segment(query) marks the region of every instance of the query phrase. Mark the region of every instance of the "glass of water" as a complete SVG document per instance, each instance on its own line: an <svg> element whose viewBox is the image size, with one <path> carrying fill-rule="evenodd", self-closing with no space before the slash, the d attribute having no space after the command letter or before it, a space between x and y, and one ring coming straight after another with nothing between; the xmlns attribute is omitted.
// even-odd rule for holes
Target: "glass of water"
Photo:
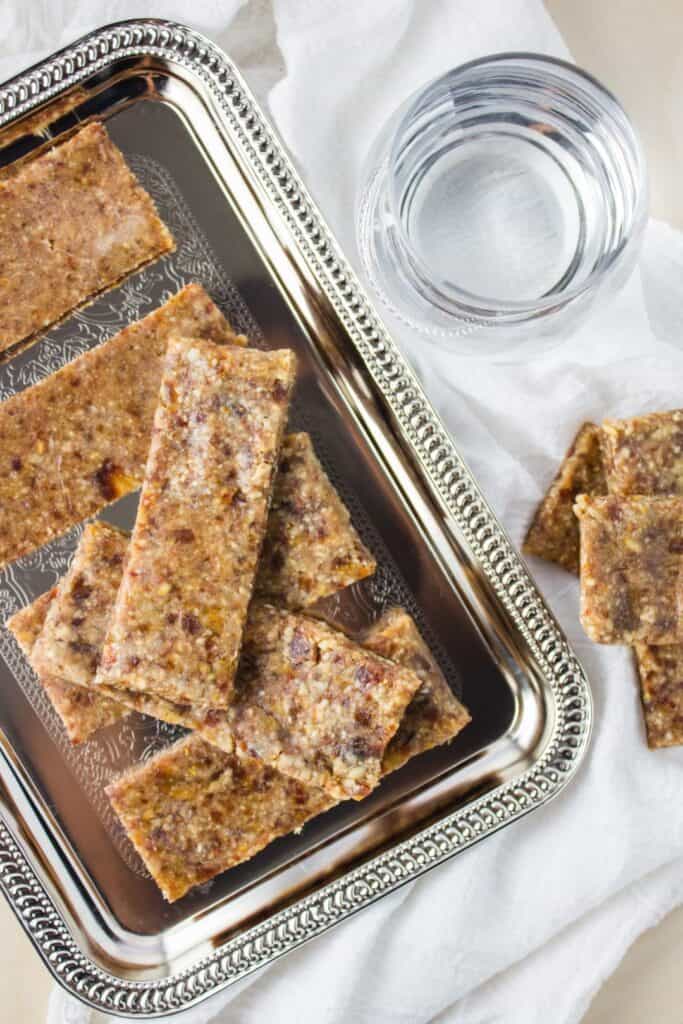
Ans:
<svg viewBox="0 0 683 1024"><path fill-rule="evenodd" d="M429 83L403 105L385 127L370 155L357 211L359 249L366 274L386 308L415 331L445 346L478 353L508 349L510 342L562 338L598 299L603 300L624 282L635 262L647 214L646 170L642 150L631 123L613 95L588 74L562 61L535 54L502 54L468 63Z"/></svg>

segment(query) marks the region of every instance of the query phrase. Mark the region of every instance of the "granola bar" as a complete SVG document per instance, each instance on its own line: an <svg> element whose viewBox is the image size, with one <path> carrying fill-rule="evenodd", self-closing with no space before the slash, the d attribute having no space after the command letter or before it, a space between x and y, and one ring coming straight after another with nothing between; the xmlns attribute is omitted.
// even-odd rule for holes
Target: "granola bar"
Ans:
<svg viewBox="0 0 683 1024"><path fill-rule="evenodd" d="M51 671L38 674L39 680L61 720L72 743L77 744L85 741L95 732L118 721L129 713L127 707L96 692L65 681ZM55 587L13 615L6 623L7 628L11 631L25 656L30 661L34 645L42 630L46 616L55 596Z"/></svg>
<svg viewBox="0 0 683 1024"><path fill-rule="evenodd" d="M309 434L289 434L284 441L278 469L262 558L257 579L256 590L259 595L292 608L302 608L374 573L377 564L359 538L351 523L349 513L317 460Z"/></svg>
<svg viewBox="0 0 683 1024"><path fill-rule="evenodd" d="M331 798L320 790L312 789L275 771L254 758L230 755L191 734L117 780L107 788L107 793L133 844L167 900L176 901L191 888L252 857L274 839L301 828L307 820L332 806Z"/></svg>
<svg viewBox="0 0 683 1024"><path fill-rule="evenodd" d="M368 631L361 642L363 646L387 659L414 671L421 680L421 685L406 710L397 729L386 750L382 762L382 773L386 774L399 768L414 756L453 739L471 720L468 711L455 697L411 616L403 608L395 607L389 609Z"/></svg>
<svg viewBox="0 0 683 1024"><path fill-rule="evenodd" d="M638 643L634 648L640 681L641 693L648 745L651 749L683 744L683 644L650 646Z"/></svg>
<svg viewBox="0 0 683 1024"><path fill-rule="evenodd" d="M609 492L619 495L643 494L654 495L674 495L683 494L683 410L674 410L668 412L654 413L623 420L607 420L602 424L601 437L602 450Z"/></svg>
<svg viewBox="0 0 683 1024"><path fill-rule="evenodd" d="M15 175L0 181L0 351L51 325L96 294L111 287L134 270L175 247L171 235L160 220L151 199L133 175L120 152L100 123L86 126L65 142L31 161Z"/></svg>
<svg viewBox="0 0 683 1024"><path fill-rule="evenodd" d="M533 555L558 564L569 571L578 574L579 570L579 527L573 509L574 501L579 494L604 495L607 491L600 446L600 430L595 424L588 422L582 425L572 443L551 485L537 509L524 541L522 550L527 554Z"/></svg>
<svg viewBox="0 0 683 1024"><path fill-rule="evenodd" d="M589 637L600 643L625 643L672 644L683 638L683 626L679 604L679 581L683 540L683 497L592 497L581 495L574 506L581 528L581 621Z"/></svg>
<svg viewBox="0 0 683 1024"><path fill-rule="evenodd" d="M98 674L99 682L129 690L142 690L175 702L225 706L230 702L244 626L266 527L271 491L295 374L295 357L289 350L270 352L219 346L199 340L178 338L170 341L137 519Z"/></svg>
<svg viewBox="0 0 683 1024"><path fill-rule="evenodd" d="M361 799L377 785L382 773L382 757L421 681L415 673L369 652L323 622L256 601L250 608L233 702L227 715L214 722L209 713L201 734L218 745L260 757L266 763L308 785L321 787L339 799Z"/></svg>
<svg viewBox="0 0 683 1024"><path fill-rule="evenodd" d="M159 391L163 357L170 334L181 332L220 341L243 343L244 339L233 335L224 318L201 286L191 284L154 312L28 389L0 403L0 566L39 547L140 485L149 448L153 418Z"/></svg>

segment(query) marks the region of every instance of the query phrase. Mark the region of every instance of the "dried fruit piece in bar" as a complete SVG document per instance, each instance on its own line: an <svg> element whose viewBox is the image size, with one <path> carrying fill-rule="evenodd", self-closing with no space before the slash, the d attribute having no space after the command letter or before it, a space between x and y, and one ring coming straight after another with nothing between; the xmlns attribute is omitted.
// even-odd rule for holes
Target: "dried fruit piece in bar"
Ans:
<svg viewBox="0 0 683 1024"><path fill-rule="evenodd" d="M144 264L173 248L173 239L159 218L149 194L142 188L102 125L95 123L85 127L63 143L42 154L6 180L0 180L0 351L51 325L96 294L111 287Z"/></svg>
<svg viewBox="0 0 683 1024"><path fill-rule="evenodd" d="M679 599L681 556L683 552L683 498L617 497L590 497L581 495L575 505L581 528L581 621L589 637L596 642L631 644L637 642L652 644L672 644L683 638L683 624Z"/></svg>
<svg viewBox="0 0 683 1024"><path fill-rule="evenodd" d="M288 350L268 352L219 346L201 340L176 338L169 345L138 514L99 669L98 682L130 690L140 690L180 703L226 706L230 701L247 611L252 594L295 371L295 356Z"/></svg>
<svg viewBox="0 0 683 1024"><path fill-rule="evenodd" d="M683 744L683 644L665 645L653 645L636 644L635 649L636 660L640 680L641 694L648 744L651 749Z"/></svg>
<svg viewBox="0 0 683 1024"><path fill-rule="evenodd" d="M363 647L415 672L421 680L421 685L408 706L385 752L382 763L382 773L386 774L399 768L414 756L453 739L471 720L468 711L455 697L411 616L403 608L395 607L386 611L369 630L362 640Z"/></svg>
<svg viewBox="0 0 683 1024"><path fill-rule="evenodd" d="M600 430L595 424L588 422L581 426L552 483L536 511L523 544L524 552L558 564L569 571L579 574L579 528L573 509L574 501L579 494L602 495L607 491L600 447Z"/></svg>
<svg viewBox="0 0 683 1024"><path fill-rule="evenodd" d="M25 555L140 485L144 473L167 343L171 333L193 334L219 342L245 342L233 334L224 317L200 285L187 286L157 310L26 390L0 403L0 565Z"/></svg>
<svg viewBox="0 0 683 1024"><path fill-rule="evenodd" d="M130 839L167 900L176 901L191 888L252 857L274 839L301 828L307 820L330 807L333 801L321 790L312 789L275 771L253 758L230 755L205 742L198 735L190 735L109 785L107 793Z"/></svg>
<svg viewBox="0 0 683 1024"><path fill-rule="evenodd" d="M39 679L47 695L60 718L72 743L77 744L85 741L95 732L118 721L129 713L129 708L97 692L67 682L52 672L39 672ZM52 589L18 612L6 622L6 626L14 636L26 658L30 661L35 643L42 630L48 610L53 602L56 588Z"/></svg>
<svg viewBox="0 0 683 1024"><path fill-rule="evenodd" d="M304 607L374 573L376 562L356 533L347 510L318 461L309 434L298 433L287 435L283 444L256 588L258 594L290 608Z"/></svg>
<svg viewBox="0 0 683 1024"><path fill-rule="evenodd" d="M265 763L310 785L320 787L339 799L361 799L375 787L381 776L383 755L421 681L413 671L396 665L368 651L321 621L255 601L250 608L233 702L226 715L215 720L208 716L201 733L220 746L259 756Z"/></svg>
<svg viewBox="0 0 683 1024"><path fill-rule="evenodd" d="M646 495L672 495L683 494L683 410L653 413L629 419L603 421L601 439L604 464L610 493L621 495L641 494Z"/></svg>

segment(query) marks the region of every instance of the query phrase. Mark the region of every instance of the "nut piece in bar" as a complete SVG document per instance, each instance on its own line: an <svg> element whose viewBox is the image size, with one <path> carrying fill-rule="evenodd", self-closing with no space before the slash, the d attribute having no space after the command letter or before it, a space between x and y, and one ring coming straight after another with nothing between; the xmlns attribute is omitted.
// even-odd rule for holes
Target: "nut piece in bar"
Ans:
<svg viewBox="0 0 683 1024"><path fill-rule="evenodd" d="M363 637L361 646L415 672L421 680L421 685L404 713L399 726L386 749L382 763L382 773L386 774L399 768L414 756L453 739L471 720L468 711L455 697L411 616L401 607L393 607L384 613Z"/></svg>
<svg viewBox="0 0 683 1024"><path fill-rule="evenodd" d="M665 645L653 645L637 644L635 648L636 661L640 680L641 694L648 746L653 749L683 744L683 644Z"/></svg>
<svg viewBox="0 0 683 1024"><path fill-rule="evenodd" d="M321 787L338 799L362 799L379 783L384 753L421 681L415 673L369 652L323 622L257 601L250 608L233 702L227 713L214 722L209 713L201 733L217 745L260 757L266 763L308 785Z"/></svg>
<svg viewBox="0 0 683 1024"><path fill-rule="evenodd" d="M601 430L601 440L604 464L609 492L619 495L645 494L650 495L672 495L683 494L683 409L665 412L653 413L629 419L604 421Z"/></svg>
<svg viewBox="0 0 683 1024"><path fill-rule="evenodd" d="M580 495L575 506L581 532L581 622L590 639L602 643L632 644L638 642L650 644L672 644L683 638L683 625L679 600L681 556L683 552L683 497L653 498L641 496L621 497L616 496L592 497Z"/></svg>
<svg viewBox="0 0 683 1024"><path fill-rule="evenodd" d="M68 683L51 672L39 672L39 680L63 724L71 742L77 744L85 741L94 733L126 716L130 711L120 703L92 690ZM48 610L53 603L56 587L7 619L6 625L15 638L25 656L30 663L35 643L41 632Z"/></svg>
<svg viewBox="0 0 683 1024"><path fill-rule="evenodd" d="M55 323L94 295L115 285L133 271L174 247L173 239L159 218L149 194L142 188L103 127L95 122L35 159L6 180L0 180L0 351Z"/></svg>
<svg viewBox="0 0 683 1024"><path fill-rule="evenodd" d="M309 788L273 770L254 758L227 754L193 734L182 739L109 785L107 793L131 841L167 900L176 901L191 888L252 857L274 839L301 828L308 819L328 809L334 802L323 791Z"/></svg>
<svg viewBox="0 0 683 1024"><path fill-rule="evenodd" d="M600 447L600 430L595 424L588 422L581 426L553 481L535 513L522 547L523 552L554 562L571 572L579 574L579 527L573 509L574 501L579 494L602 495L607 492Z"/></svg>
<svg viewBox="0 0 683 1024"><path fill-rule="evenodd" d="M347 510L316 457L310 436L304 433L289 434L284 440L277 474L264 547L256 584L256 592L261 596L291 608L302 608L374 573L376 562L356 533Z"/></svg>
<svg viewBox="0 0 683 1024"><path fill-rule="evenodd" d="M263 352L180 338L170 341L137 518L96 681L128 690L140 690L177 702L225 707L230 701L246 617L265 532L271 494L295 373L295 357L290 350Z"/></svg>
<svg viewBox="0 0 683 1024"><path fill-rule="evenodd" d="M225 319L201 286L191 283L154 312L27 389L0 403L0 566L43 545L123 495L139 487L144 472L168 339L173 332L209 338L213 341L244 344L244 339L232 333Z"/></svg>

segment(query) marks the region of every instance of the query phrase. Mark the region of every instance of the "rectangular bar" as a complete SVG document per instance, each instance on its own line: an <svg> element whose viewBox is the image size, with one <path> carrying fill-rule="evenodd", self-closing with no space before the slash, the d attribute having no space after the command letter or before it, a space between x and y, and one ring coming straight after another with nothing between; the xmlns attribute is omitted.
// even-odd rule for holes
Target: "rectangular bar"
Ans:
<svg viewBox="0 0 683 1024"><path fill-rule="evenodd" d="M40 671L39 680L61 721L71 742L75 744L83 742L96 732L118 721L129 713L129 709L120 703L93 690L67 682L52 671ZM6 625L15 638L25 656L30 663L35 645L43 627L48 610L54 603L55 587L7 620Z"/></svg>
<svg viewBox="0 0 683 1024"><path fill-rule="evenodd" d="M254 758L230 755L205 742L198 735L189 735L109 785L107 793L130 839L167 900L176 901L191 888L252 857L274 839L301 828L307 820L332 806L333 802L323 791L311 789L267 767Z"/></svg>
<svg viewBox="0 0 683 1024"><path fill-rule="evenodd" d="M81 129L75 135L28 163L15 175L0 181L0 351L51 325L100 292L108 289L139 267L175 247L173 239L157 215L152 199L142 188L101 124L93 123Z"/></svg>
<svg viewBox="0 0 683 1024"><path fill-rule="evenodd" d="M600 430L595 424L588 422L581 426L546 494L537 509L522 546L523 552L554 562L573 573L579 574L579 526L573 510L574 501L579 494L600 495L607 493L600 446Z"/></svg>
<svg viewBox="0 0 683 1024"><path fill-rule="evenodd" d="M659 495L683 495L683 410L678 409L666 412L652 413L629 419L604 421L601 430L601 439L603 458L610 493L622 496L636 494Z"/></svg>
<svg viewBox="0 0 683 1024"><path fill-rule="evenodd" d="M683 644L654 646L638 644L634 647L641 690L641 695L648 745L652 749L683 744Z"/></svg>
<svg viewBox="0 0 683 1024"><path fill-rule="evenodd" d="M201 286L191 283L156 311L27 389L0 403L0 566L41 546L141 484L149 447L154 412L158 398L163 358L170 334L181 332L221 342L245 343L232 333L225 319Z"/></svg>
<svg viewBox="0 0 683 1024"><path fill-rule="evenodd" d="M280 458L262 557L255 590L260 596L291 608L302 608L374 573L376 569L376 562L354 530L349 513L318 461L309 434L297 433L285 437Z"/></svg>
<svg viewBox="0 0 683 1024"><path fill-rule="evenodd" d="M321 787L338 799L363 799L377 784L382 774L382 760L386 749L421 682L417 674L369 652L323 622L256 601L250 607L233 701L226 715L206 717L201 734L223 748L256 755L269 765L311 786Z"/></svg>
<svg viewBox="0 0 683 1024"><path fill-rule="evenodd" d="M588 636L599 643L625 643L672 644L683 638L683 623L680 602L680 574L683 549L683 497L659 498L639 496L623 497L592 497L581 495L574 506L581 528L581 621Z"/></svg>
<svg viewBox="0 0 683 1024"><path fill-rule="evenodd" d="M295 356L288 350L269 352L218 346L198 339L176 339L169 343L142 494L124 572L103 651L97 681L119 688L142 690L175 702L225 707L230 701L246 617L265 532L273 482L295 376Z"/></svg>
<svg viewBox="0 0 683 1024"><path fill-rule="evenodd" d="M421 685L406 710L397 729L384 754L382 762L382 774L386 774L399 768L414 756L451 740L471 721L469 712L455 697L411 616L402 608L394 607L387 610L367 632L361 641L363 647L389 660L412 670L420 679Z"/></svg>
<svg viewBox="0 0 683 1024"><path fill-rule="evenodd" d="M189 889L251 857L276 837L299 830L308 819L336 805L330 795L318 788L305 786L249 757L229 755L195 735L188 737L115 781L107 791L131 841L166 898L171 901L181 898ZM465 709L456 701L409 615L400 608L390 609L369 632L367 639L381 653L392 653L419 672L423 684L408 708L401 726L385 752L381 774L395 770L414 755L453 738L470 719Z"/></svg>

